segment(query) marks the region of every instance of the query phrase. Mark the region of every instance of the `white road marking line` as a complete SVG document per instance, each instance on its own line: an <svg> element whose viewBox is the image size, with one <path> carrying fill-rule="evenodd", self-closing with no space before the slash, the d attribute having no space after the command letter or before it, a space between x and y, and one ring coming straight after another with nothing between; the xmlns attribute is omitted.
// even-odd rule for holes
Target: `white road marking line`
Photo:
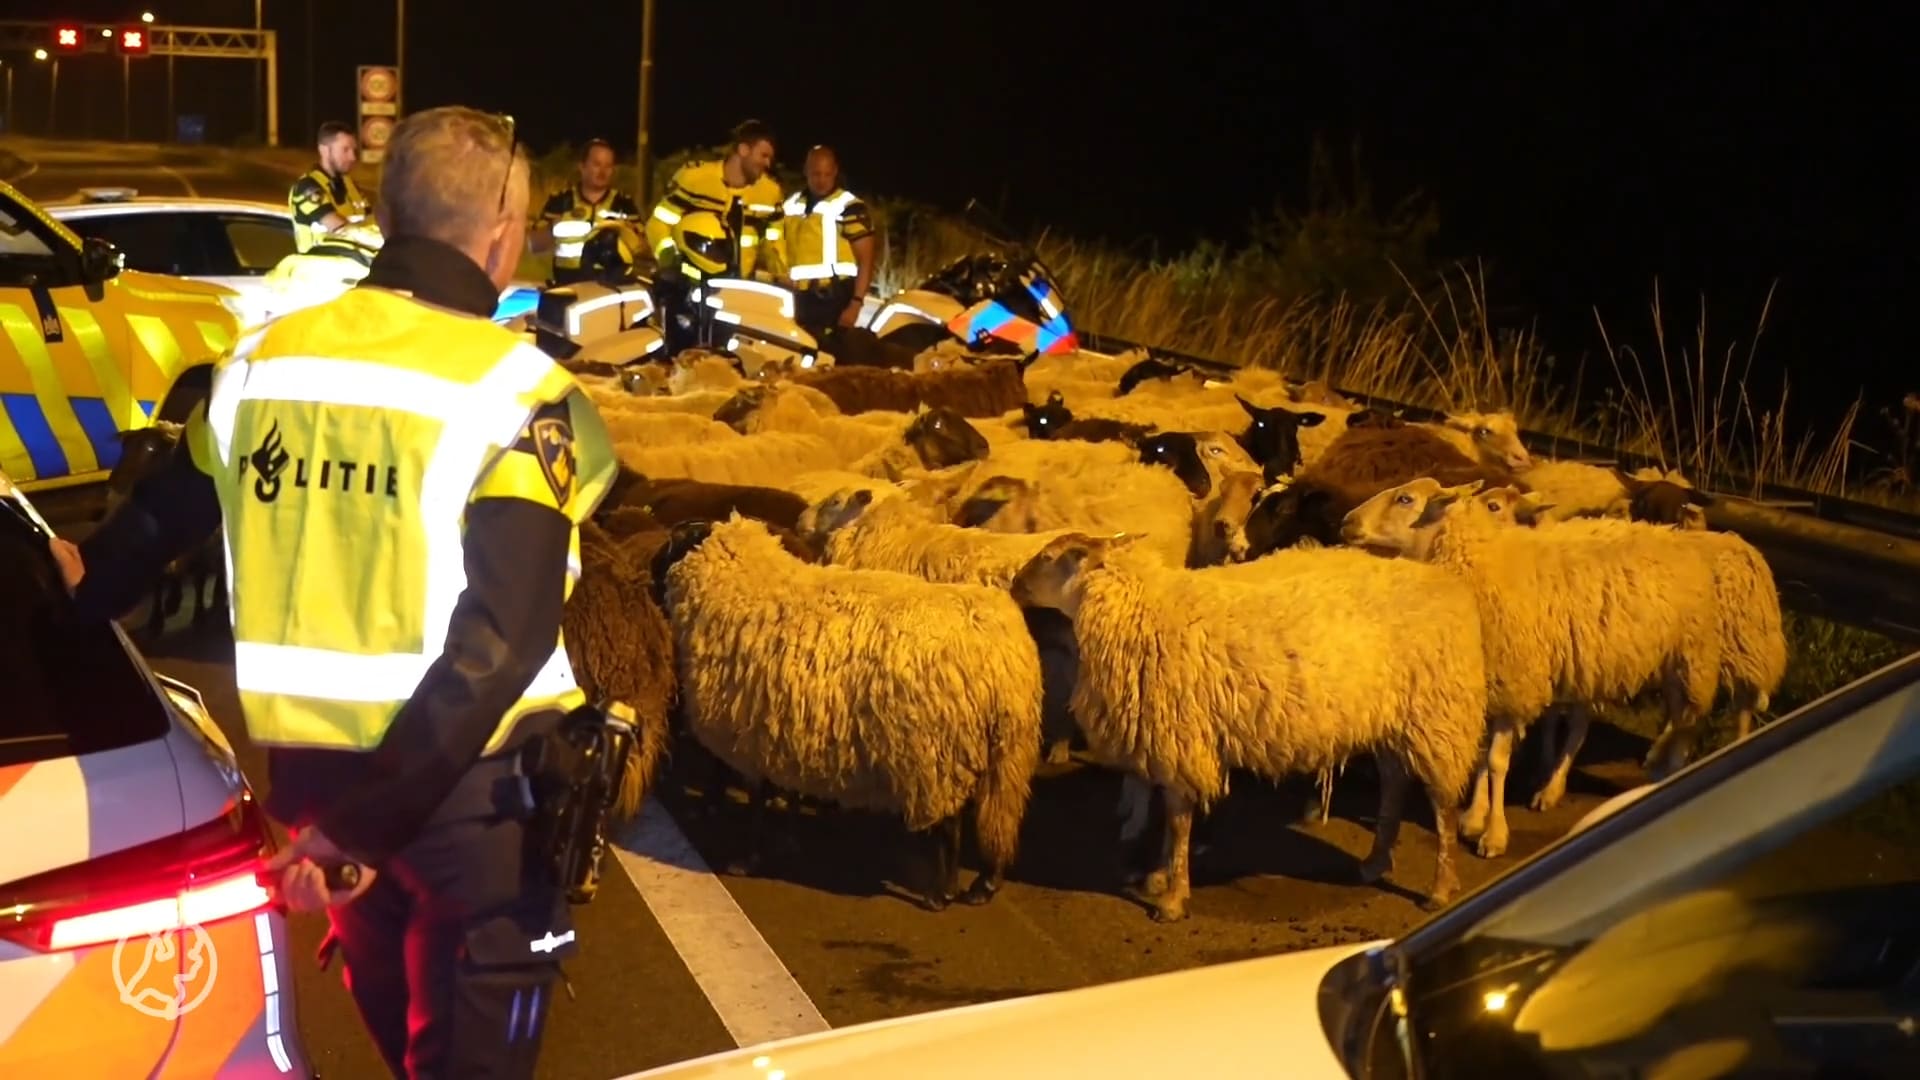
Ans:
<svg viewBox="0 0 1920 1080"><path fill-rule="evenodd" d="M650 797L612 850L738 1047L831 1029L827 1022L657 799Z"/></svg>
<svg viewBox="0 0 1920 1080"><path fill-rule="evenodd" d="M172 177L185 187L188 196L197 198L199 194L191 181L182 173L176 169L166 166L155 166L161 171Z"/></svg>

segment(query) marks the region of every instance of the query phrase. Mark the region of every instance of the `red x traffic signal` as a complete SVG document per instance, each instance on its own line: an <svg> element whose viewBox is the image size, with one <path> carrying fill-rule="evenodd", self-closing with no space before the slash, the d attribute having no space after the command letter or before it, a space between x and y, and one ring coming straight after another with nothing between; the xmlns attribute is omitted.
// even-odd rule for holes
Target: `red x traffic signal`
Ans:
<svg viewBox="0 0 1920 1080"><path fill-rule="evenodd" d="M133 28L121 28L119 35L119 52L125 55L147 55L149 51L148 31L143 27Z"/></svg>
<svg viewBox="0 0 1920 1080"><path fill-rule="evenodd" d="M82 28L75 24L61 24L54 27L53 41L55 51L76 53L82 50Z"/></svg>

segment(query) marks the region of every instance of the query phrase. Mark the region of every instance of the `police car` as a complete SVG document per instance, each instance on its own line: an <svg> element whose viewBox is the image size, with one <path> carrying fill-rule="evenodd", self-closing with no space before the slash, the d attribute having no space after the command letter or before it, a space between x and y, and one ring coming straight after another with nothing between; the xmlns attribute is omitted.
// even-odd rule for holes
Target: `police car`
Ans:
<svg viewBox="0 0 1920 1080"><path fill-rule="evenodd" d="M103 479L119 459L119 434L145 425L152 418L184 420L199 392L178 376L229 348L246 314L239 294L218 284L127 269L118 250L102 237L82 237L9 185L0 180L0 466L20 488L34 491Z"/></svg>
<svg viewBox="0 0 1920 1080"><path fill-rule="evenodd" d="M51 532L24 494L0 473L0 742L0 984L0 1076L113 1076L304 1077L312 1074L297 1032L288 927L255 873L275 843L231 748L193 688L155 674L114 623L77 623L47 542Z"/></svg>
<svg viewBox="0 0 1920 1080"><path fill-rule="evenodd" d="M74 200L44 203L47 213L84 237L97 237L112 243L130 268L185 277L230 287L240 295L245 314L243 322L253 324L288 310L288 297L268 284L267 275L283 258L296 252L292 217L285 204L233 199L140 196L136 189L124 187L82 188ZM494 319L504 322L532 311L537 301L539 283L515 281L503 293Z"/></svg>

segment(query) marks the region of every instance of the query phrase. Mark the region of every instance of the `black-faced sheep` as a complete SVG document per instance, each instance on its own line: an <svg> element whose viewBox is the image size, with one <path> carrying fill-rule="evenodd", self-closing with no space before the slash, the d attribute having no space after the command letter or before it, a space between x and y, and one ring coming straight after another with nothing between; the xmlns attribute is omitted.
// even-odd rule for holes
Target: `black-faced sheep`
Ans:
<svg viewBox="0 0 1920 1080"><path fill-rule="evenodd" d="M1303 459L1298 436L1301 427L1316 427L1324 423L1327 417L1323 412L1293 410L1279 407L1265 408L1256 406L1236 393L1235 398L1248 415L1250 424L1239 436L1240 444L1262 468L1268 484L1272 483L1280 476L1292 475Z"/></svg>
<svg viewBox="0 0 1920 1080"><path fill-rule="evenodd" d="M1170 380L1181 377L1190 378L1197 384L1205 380L1205 376L1191 365L1168 362L1149 356L1128 368L1121 376L1118 382L1116 397L1124 397L1142 384L1154 380Z"/></svg>
<svg viewBox="0 0 1920 1080"><path fill-rule="evenodd" d="M1092 442L1119 441L1138 446L1140 440L1158 429L1152 424L1133 424L1111 419L1095 418L1076 419L1059 392L1053 391L1044 405L1022 404L1022 422L1032 438L1039 440L1073 439Z"/></svg>

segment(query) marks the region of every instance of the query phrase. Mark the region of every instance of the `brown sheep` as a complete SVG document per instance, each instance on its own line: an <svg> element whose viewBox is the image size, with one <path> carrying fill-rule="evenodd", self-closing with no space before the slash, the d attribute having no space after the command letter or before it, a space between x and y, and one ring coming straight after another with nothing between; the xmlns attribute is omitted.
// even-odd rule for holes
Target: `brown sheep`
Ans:
<svg viewBox="0 0 1920 1080"><path fill-rule="evenodd" d="M588 521L580 530L581 575L563 611L562 635L576 677L590 699L604 697L627 703L635 712L636 745L622 784L618 814L623 818L635 813L658 774L670 737L670 719L677 693L672 636L665 617L649 591L648 563L666 542L669 532L657 526L617 538Z"/></svg>
<svg viewBox="0 0 1920 1080"><path fill-rule="evenodd" d="M1019 363L998 359L977 366L969 365L931 372L913 373L870 367L837 367L800 374L792 381L816 388L831 398L842 413L850 415L871 411L913 412L920 406L946 406L969 418L996 418L1016 409L1028 399Z"/></svg>
<svg viewBox="0 0 1920 1080"><path fill-rule="evenodd" d="M1319 459L1283 490L1269 493L1259 500L1247 521L1245 558L1251 559L1309 537L1331 547L1340 543L1340 525L1346 514L1378 493L1420 477L1430 477L1449 487L1479 480L1489 486L1511 486L1523 492L1530 489L1507 468L1479 463L1442 437L1419 426L1351 428L1339 435Z"/></svg>
<svg viewBox="0 0 1920 1080"><path fill-rule="evenodd" d="M691 520L725 520L733 511L791 531L808 504L800 495L774 488L712 483L674 477L650 479L623 466L602 506L602 514L616 507L637 506L646 508L664 529Z"/></svg>

